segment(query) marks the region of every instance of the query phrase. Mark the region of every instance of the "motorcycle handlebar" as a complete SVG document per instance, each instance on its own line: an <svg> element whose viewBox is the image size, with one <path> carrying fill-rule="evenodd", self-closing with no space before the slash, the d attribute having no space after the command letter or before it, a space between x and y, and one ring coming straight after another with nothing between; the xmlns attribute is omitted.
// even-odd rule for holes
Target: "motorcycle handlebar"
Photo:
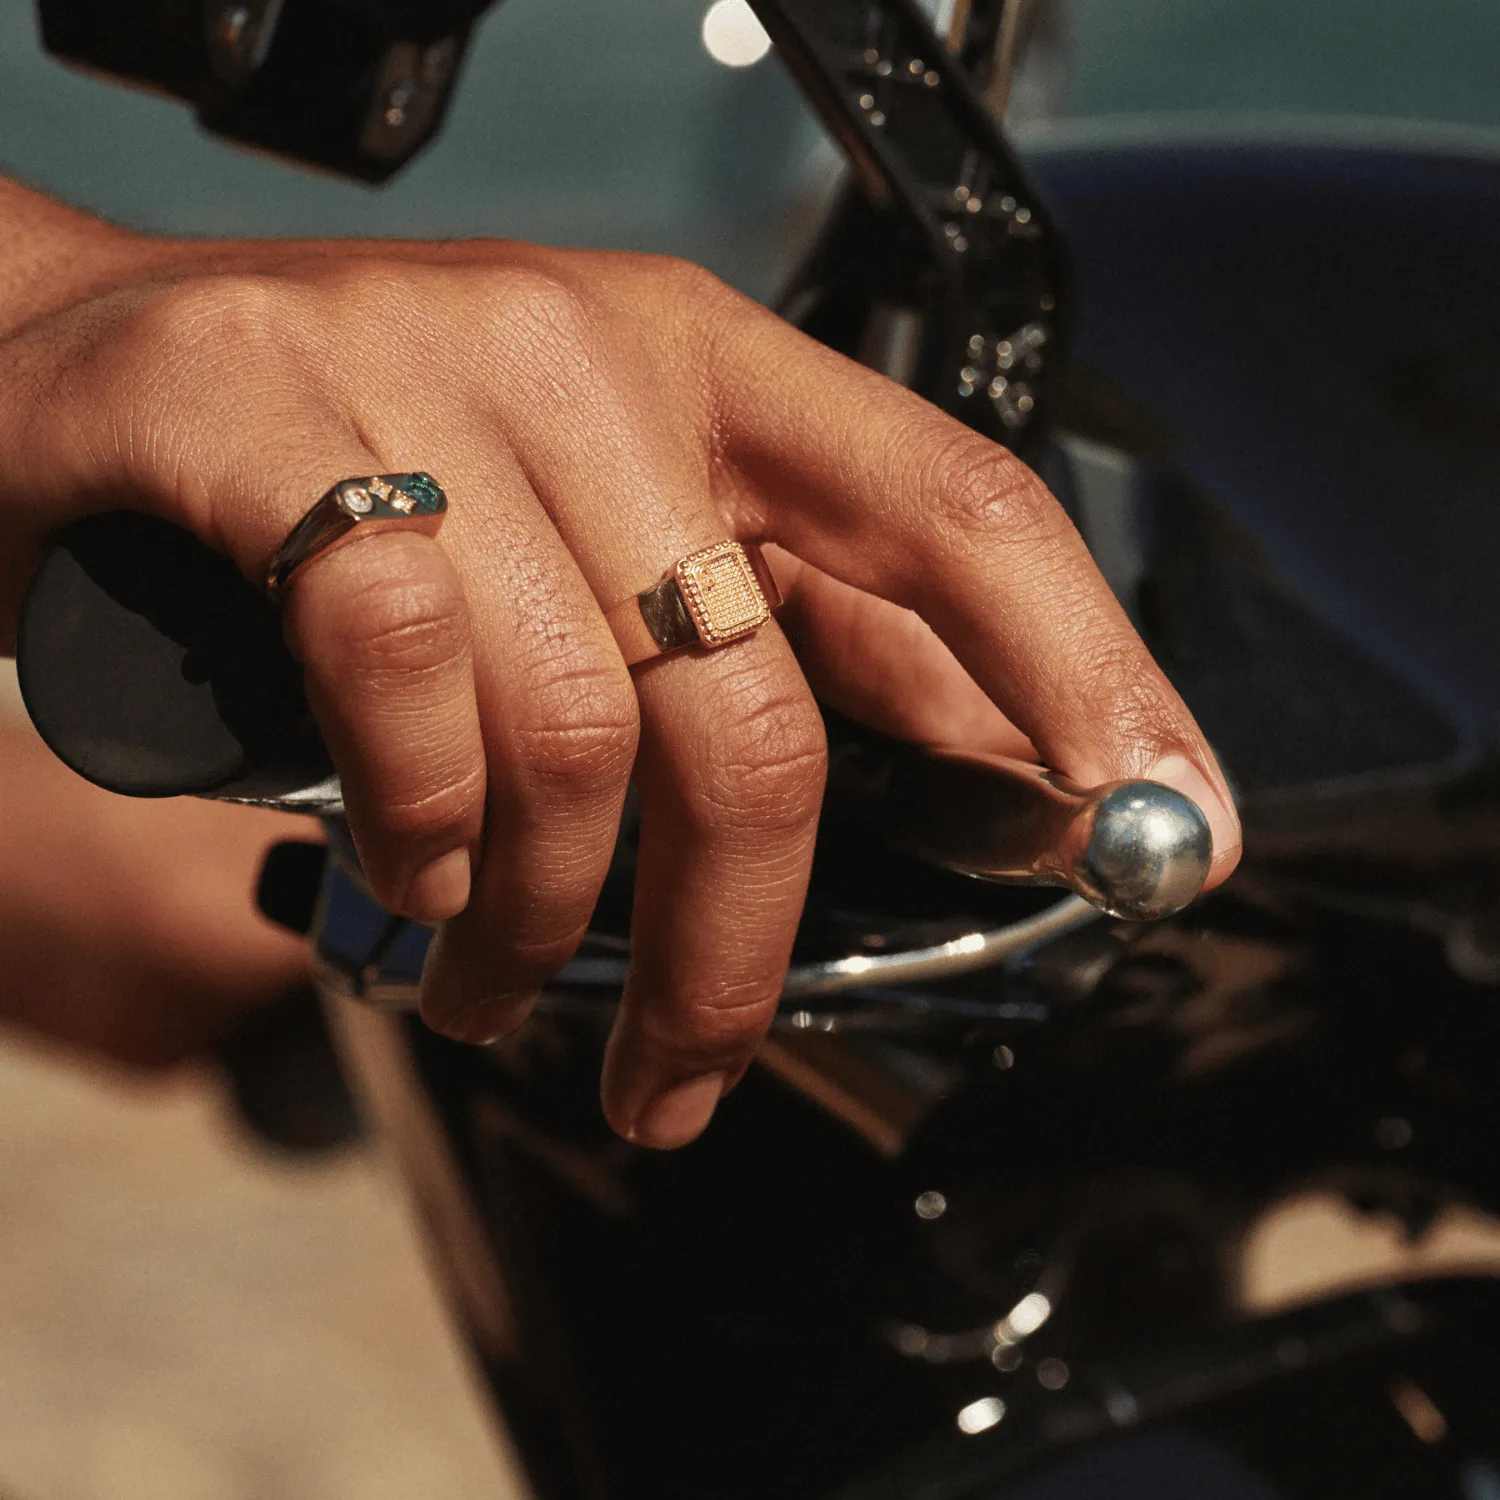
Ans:
<svg viewBox="0 0 1500 1500"><path fill-rule="evenodd" d="M197 795L305 811L338 812L342 808L334 771L302 692L301 670L283 642L277 612L229 561L178 528L132 511L81 519L65 530L42 564L23 603L16 657L26 709L48 746L77 773L112 791L138 797ZM894 847L945 867L987 879L1065 886L1112 915L1139 921L1169 916L1197 897L1207 876L1212 842L1202 811L1176 790L1145 780L1082 788L1036 766L1004 758L905 746L829 714L830 780L826 816L852 821Z"/></svg>

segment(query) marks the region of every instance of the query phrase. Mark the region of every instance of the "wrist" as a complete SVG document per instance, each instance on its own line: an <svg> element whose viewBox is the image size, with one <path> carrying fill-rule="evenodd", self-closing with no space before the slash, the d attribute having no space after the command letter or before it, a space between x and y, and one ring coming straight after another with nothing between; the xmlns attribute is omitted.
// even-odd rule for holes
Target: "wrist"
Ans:
<svg viewBox="0 0 1500 1500"><path fill-rule="evenodd" d="M150 262L153 241L66 206L9 180L0 177L0 337L26 324L72 305Z"/></svg>

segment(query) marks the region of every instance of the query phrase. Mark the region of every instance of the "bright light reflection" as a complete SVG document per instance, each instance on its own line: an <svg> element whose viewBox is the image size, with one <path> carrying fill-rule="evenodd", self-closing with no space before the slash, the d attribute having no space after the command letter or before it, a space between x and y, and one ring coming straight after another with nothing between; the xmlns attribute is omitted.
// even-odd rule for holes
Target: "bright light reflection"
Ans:
<svg viewBox="0 0 1500 1500"><path fill-rule="evenodd" d="M963 1407L957 1414L956 1421L959 1430L968 1435L981 1433L997 1425L1005 1415L1005 1403L997 1397L990 1396L979 1399Z"/></svg>
<svg viewBox="0 0 1500 1500"><path fill-rule="evenodd" d="M1041 1292L1033 1292L1022 1299L1011 1311L1005 1320L1010 1332L1015 1336L1024 1338L1037 1331L1048 1319L1052 1310L1049 1299Z"/></svg>
<svg viewBox="0 0 1500 1500"><path fill-rule="evenodd" d="M701 30L703 43L710 56L718 63L734 68L748 67L760 61L770 50L771 40L746 0L715 0L704 15Z"/></svg>
<svg viewBox="0 0 1500 1500"><path fill-rule="evenodd" d="M986 936L982 933L972 933L964 936L956 940L953 946L958 952L965 953L977 952L983 949L986 943Z"/></svg>

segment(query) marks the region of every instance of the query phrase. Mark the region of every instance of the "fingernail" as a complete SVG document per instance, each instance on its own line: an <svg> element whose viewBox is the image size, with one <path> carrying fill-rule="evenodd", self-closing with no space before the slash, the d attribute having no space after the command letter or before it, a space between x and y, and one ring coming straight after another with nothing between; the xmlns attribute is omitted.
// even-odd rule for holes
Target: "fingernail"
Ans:
<svg viewBox="0 0 1500 1500"><path fill-rule="evenodd" d="M697 1077L668 1089L647 1106L627 1136L636 1143L658 1149L669 1150L684 1146L697 1137L708 1124L725 1090L728 1074L718 1072Z"/></svg>
<svg viewBox="0 0 1500 1500"><path fill-rule="evenodd" d="M435 859L420 871L408 885L402 905L402 914L421 921L439 921L453 917L465 909L469 901L472 877L470 856L466 849L455 849Z"/></svg>
<svg viewBox="0 0 1500 1500"><path fill-rule="evenodd" d="M1224 787L1215 785L1198 767L1182 755L1171 755L1158 762L1148 774L1148 778L1172 787L1190 798L1204 814L1208 822L1213 842L1213 857L1216 864L1239 851L1242 838L1238 817Z"/></svg>

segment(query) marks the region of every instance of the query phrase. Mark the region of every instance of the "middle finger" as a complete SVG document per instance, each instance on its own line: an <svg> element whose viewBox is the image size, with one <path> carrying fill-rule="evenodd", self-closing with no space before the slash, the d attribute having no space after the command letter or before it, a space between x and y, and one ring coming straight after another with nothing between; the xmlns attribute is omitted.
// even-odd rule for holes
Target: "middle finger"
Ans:
<svg viewBox="0 0 1500 1500"><path fill-rule="evenodd" d="M784 637L769 625L720 651L689 650L642 665L634 673L643 729L636 771L642 819L629 977L606 1061L602 1100L611 1124L640 1143L671 1148L694 1138L752 1057L778 1001L805 893L822 791L825 751L821 717ZM545 325L573 351L569 364L587 375L506 405L507 436L530 483L605 609L655 584L684 555L724 539L730 529L711 501L704 458L656 413L672 410L653 371L612 360L567 293L556 289ZM563 368L531 351L531 368Z"/></svg>

